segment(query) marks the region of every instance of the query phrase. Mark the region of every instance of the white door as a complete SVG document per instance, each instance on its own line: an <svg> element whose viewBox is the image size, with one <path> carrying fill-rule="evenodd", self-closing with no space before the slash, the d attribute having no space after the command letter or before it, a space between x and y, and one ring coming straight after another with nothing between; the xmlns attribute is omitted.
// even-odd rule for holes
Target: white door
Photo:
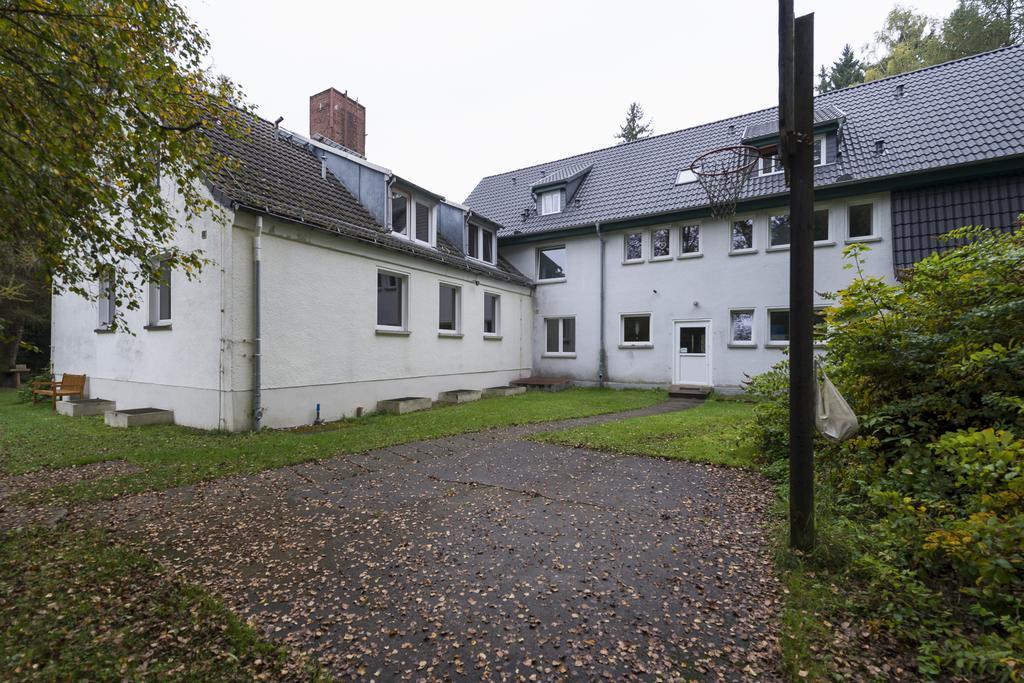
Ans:
<svg viewBox="0 0 1024 683"><path fill-rule="evenodd" d="M710 321L703 320L699 321L677 321L674 326L675 376L674 384L681 384L705 386L711 386L711 362L709 349L710 335Z"/></svg>

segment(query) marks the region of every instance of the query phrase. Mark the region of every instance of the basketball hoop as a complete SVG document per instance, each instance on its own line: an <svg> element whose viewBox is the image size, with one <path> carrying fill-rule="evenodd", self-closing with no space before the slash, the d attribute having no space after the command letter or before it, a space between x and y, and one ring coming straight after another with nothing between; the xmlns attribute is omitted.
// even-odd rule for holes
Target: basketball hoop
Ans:
<svg viewBox="0 0 1024 683"><path fill-rule="evenodd" d="M744 145L724 147L707 152L694 159L690 168L708 195L712 216L718 218L728 217L735 213L737 200L751 172L755 167L760 157L758 148Z"/></svg>

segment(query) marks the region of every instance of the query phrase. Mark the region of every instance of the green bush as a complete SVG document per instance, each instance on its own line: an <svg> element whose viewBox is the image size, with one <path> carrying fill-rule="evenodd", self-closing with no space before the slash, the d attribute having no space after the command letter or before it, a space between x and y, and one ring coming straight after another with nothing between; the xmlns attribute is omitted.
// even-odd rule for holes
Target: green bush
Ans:
<svg viewBox="0 0 1024 683"><path fill-rule="evenodd" d="M839 446L821 441L817 449L818 487L831 507L825 513L839 518L853 549L839 574L859 591L850 603L867 619L917 649L918 670L922 675L1020 680L1024 666L1024 380L1024 228L1008 234L965 227L946 236L966 244L918 262L894 285L860 273L861 244L847 247L847 257L858 275L826 312L826 368L862 420L859 436ZM763 400L756 414L755 436L766 461L785 459L788 424L785 364L750 381L750 390Z"/></svg>

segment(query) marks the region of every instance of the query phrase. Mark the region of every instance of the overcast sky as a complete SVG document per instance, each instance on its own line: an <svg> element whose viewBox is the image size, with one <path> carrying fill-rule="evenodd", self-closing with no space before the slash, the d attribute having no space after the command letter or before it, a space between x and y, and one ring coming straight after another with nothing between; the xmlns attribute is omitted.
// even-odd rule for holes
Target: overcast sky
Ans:
<svg viewBox="0 0 1024 683"><path fill-rule="evenodd" d="M182 0L193 19L210 34L212 68L240 83L260 114L271 120L284 115L283 126L308 135L308 96L333 85L367 106L367 155L370 160L455 201L462 201L481 177L611 145L630 101L641 102L659 134L776 104L777 94L777 3L766 0L579 2L517 0L511 1L339 2L236 0ZM796 0L796 14L815 12L815 64L833 61L847 41L859 50L880 27L894 0ZM917 0L909 4L934 17L949 13L956 0Z"/></svg>

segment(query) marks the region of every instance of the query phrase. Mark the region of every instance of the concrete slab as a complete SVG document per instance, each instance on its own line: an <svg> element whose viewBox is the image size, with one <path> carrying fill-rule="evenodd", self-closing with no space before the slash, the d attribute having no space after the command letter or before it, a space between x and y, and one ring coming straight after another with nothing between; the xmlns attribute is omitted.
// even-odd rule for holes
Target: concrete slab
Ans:
<svg viewBox="0 0 1024 683"><path fill-rule="evenodd" d="M104 414L105 422L108 426L121 428L160 424L174 424L174 411L151 408L139 408L135 409L108 411Z"/></svg>
<svg viewBox="0 0 1024 683"><path fill-rule="evenodd" d="M426 397L404 397L379 401L377 405L377 410L382 412L398 414L403 414L431 408L432 404L431 399Z"/></svg>
<svg viewBox="0 0 1024 683"><path fill-rule="evenodd" d="M439 402L455 404L464 403L475 401L481 399L481 391L477 390L460 389L458 390L453 390L440 393L438 397Z"/></svg>
<svg viewBox="0 0 1024 683"><path fill-rule="evenodd" d="M98 398L90 399L75 399L58 402L56 406L56 412L61 415L73 417L95 416L104 414L107 412L116 410L116 405L114 401Z"/></svg>
<svg viewBox="0 0 1024 683"><path fill-rule="evenodd" d="M500 386L483 389L483 395L486 397L500 397L518 395L526 392L526 387L522 386L515 387L511 386Z"/></svg>

